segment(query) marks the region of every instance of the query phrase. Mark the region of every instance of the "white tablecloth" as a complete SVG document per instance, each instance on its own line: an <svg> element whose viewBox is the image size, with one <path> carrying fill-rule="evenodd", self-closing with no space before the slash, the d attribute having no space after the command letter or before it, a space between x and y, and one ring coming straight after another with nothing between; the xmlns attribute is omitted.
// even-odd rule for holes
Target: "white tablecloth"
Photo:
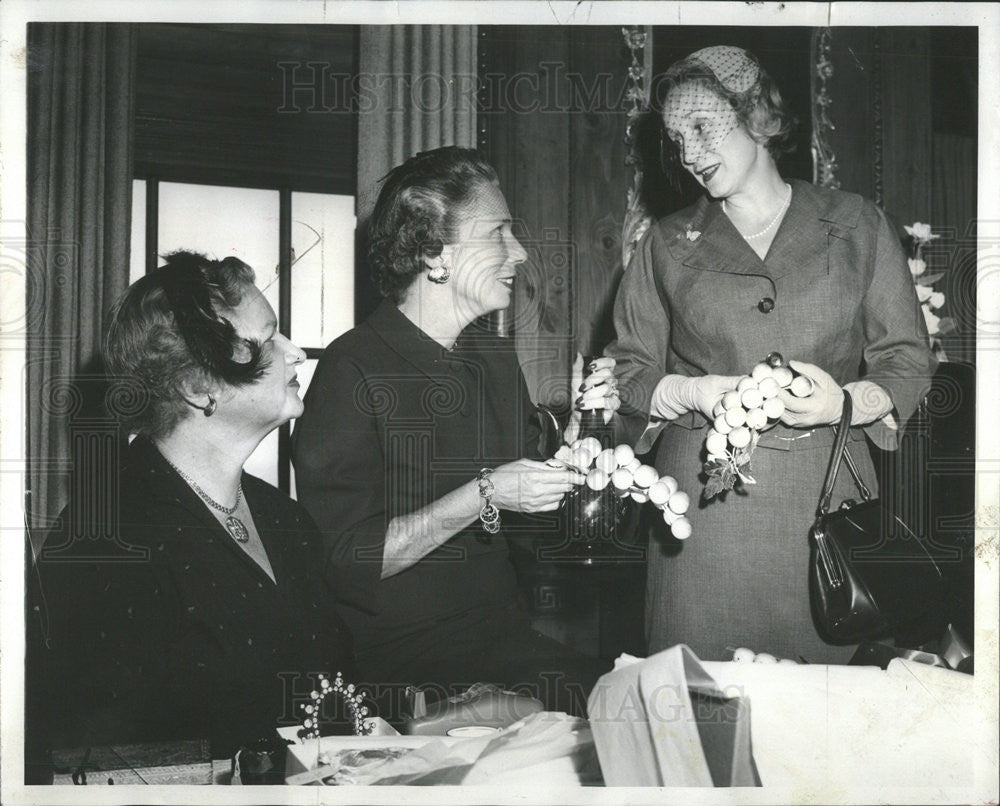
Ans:
<svg viewBox="0 0 1000 806"><path fill-rule="evenodd" d="M973 677L904 660L893 660L886 671L873 667L801 665L771 665L704 662L703 666L725 693L750 697L752 712L751 730L754 757L764 787L803 787L832 793L848 787L926 787L950 789L969 786L974 779L976 764L984 761L973 736L979 721L974 693Z"/></svg>

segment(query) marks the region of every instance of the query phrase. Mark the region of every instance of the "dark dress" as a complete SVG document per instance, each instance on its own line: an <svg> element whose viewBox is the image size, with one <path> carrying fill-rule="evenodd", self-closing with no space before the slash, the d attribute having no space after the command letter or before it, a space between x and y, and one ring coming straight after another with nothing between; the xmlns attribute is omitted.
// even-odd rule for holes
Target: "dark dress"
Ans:
<svg viewBox="0 0 1000 806"><path fill-rule="evenodd" d="M602 666L531 630L508 553L508 540L530 540L541 525L533 519L503 512L503 529L495 536L486 535L478 520L409 568L387 579L380 579L385 534L392 518L418 510L474 478L479 470L537 454L539 431L512 344L468 327L452 352L442 349L392 304L385 301L368 320L332 343L321 358L305 399L305 413L297 422L293 436L297 496L318 522L325 541L327 574L349 604L339 609L352 632L361 677L384 686L414 684L453 689L479 681L533 687L551 707L580 711L563 696L546 690L558 676L588 687L603 670Z"/></svg>
<svg viewBox="0 0 1000 806"><path fill-rule="evenodd" d="M242 480L245 497L274 572L276 583L236 544L193 490L180 478L149 440L135 438L120 467L117 538L140 556L97 562L73 561L95 547L71 543L62 551L66 533L50 535L37 565L40 582L45 647L28 662L48 681L50 697L41 706L52 727L48 741L67 747L198 738L210 740L213 758L229 757L242 746L273 735L277 726L301 723L300 705L317 683L307 674L343 672L349 681L354 673L348 634L337 618L315 560L318 552L316 526L302 507L268 484L244 473Z"/></svg>
<svg viewBox="0 0 1000 806"><path fill-rule="evenodd" d="M646 424L652 390L664 375L743 375L772 351L822 367L841 385L863 378L879 383L891 396L901 429L927 390L936 362L928 346L926 329L899 240L878 207L858 196L791 180L794 195L764 261L748 246L716 203L703 200L652 225L623 278L615 305L616 340L606 352L616 358L624 411L633 413L633 424ZM834 647L822 640L813 625L807 584L808 538L832 445L832 428L792 429L780 425L764 434L752 458L752 474L758 483L707 503L700 502L707 419L690 413L666 426L654 460L659 472L672 474L691 497L692 536L682 543L658 531L651 546L647 591L646 626L650 652L685 642L703 659L724 660L739 646L790 658L801 655L811 662L847 662L854 647ZM880 421L852 431L851 451L869 487L877 487L864 435L884 449L894 449L897 436ZM859 497L846 470L839 475L833 502Z"/></svg>

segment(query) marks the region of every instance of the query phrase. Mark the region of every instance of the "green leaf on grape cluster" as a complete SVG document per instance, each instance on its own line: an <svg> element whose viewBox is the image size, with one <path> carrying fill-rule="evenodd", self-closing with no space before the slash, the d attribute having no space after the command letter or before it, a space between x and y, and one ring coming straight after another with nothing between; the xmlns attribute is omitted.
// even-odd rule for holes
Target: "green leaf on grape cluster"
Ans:
<svg viewBox="0 0 1000 806"><path fill-rule="evenodd" d="M703 498L707 501L725 492L733 489L737 483L745 479L750 483L754 483L753 478L749 476L751 455L756 445L756 438L750 445L745 448L734 451L733 458L728 460L714 459L705 463L703 469L707 479L703 492Z"/></svg>
<svg viewBox="0 0 1000 806"><path fill-rule="evenodd" d="M710 500L725 491L732 490L737 479L737 475L733 466L730 462L713 461L706 464L704 468L707 477L707 481L703 491L704 500Z"/></svg>

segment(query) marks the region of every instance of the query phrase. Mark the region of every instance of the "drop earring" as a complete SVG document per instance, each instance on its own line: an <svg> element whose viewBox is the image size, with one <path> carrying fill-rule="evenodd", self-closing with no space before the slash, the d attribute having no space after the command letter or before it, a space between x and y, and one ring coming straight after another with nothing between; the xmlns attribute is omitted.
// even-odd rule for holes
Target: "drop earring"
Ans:
<svg viewBox="0 0 1000 806"><path fill-rule="evenodd" d="M217 406L217 402L215 398L208 394L208 401L207 405L201 406L195 403L186 397L181 398L190 406L201 411L205 417L211 417L216 412Z"/></svg>
<svg viewBox="0 0 1000 806"><path fill-rule="evenodd" d="M442 263L429 269L427 276L430 281L436 284L443 284L449 281L450 275L448 268Z"/></svg>

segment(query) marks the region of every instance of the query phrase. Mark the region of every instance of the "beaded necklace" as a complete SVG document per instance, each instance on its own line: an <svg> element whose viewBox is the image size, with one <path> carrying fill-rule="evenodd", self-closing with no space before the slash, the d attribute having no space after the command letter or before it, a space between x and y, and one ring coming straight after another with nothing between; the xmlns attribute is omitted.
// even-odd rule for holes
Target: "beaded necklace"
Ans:
<svg viewBox="0 0 1000 806"><path fill-rule="evenodd" d="M760 238L766 234L774 227L788 207L791 201L792 191L791 187L786 183L785 185L788 191L786 198L782 205L768 225L764 229L757 233L751 235L747 235L740 233L743 238L748 241ZM722 200L722 210L728 216L725 199Z"/></svg>
<svg viewBox="0 0 1000 806"><path fill-rule="evenodd" d="M249 531L243 521L233 514L240 505L243 495L241 481L238 487L236 501L232 507L227 508L217 502L212 498L187 474L167 459L168 464L185 480L206 504L227 516L224 525L231 537L240 543L247 543L250 537Z"/></svg>

